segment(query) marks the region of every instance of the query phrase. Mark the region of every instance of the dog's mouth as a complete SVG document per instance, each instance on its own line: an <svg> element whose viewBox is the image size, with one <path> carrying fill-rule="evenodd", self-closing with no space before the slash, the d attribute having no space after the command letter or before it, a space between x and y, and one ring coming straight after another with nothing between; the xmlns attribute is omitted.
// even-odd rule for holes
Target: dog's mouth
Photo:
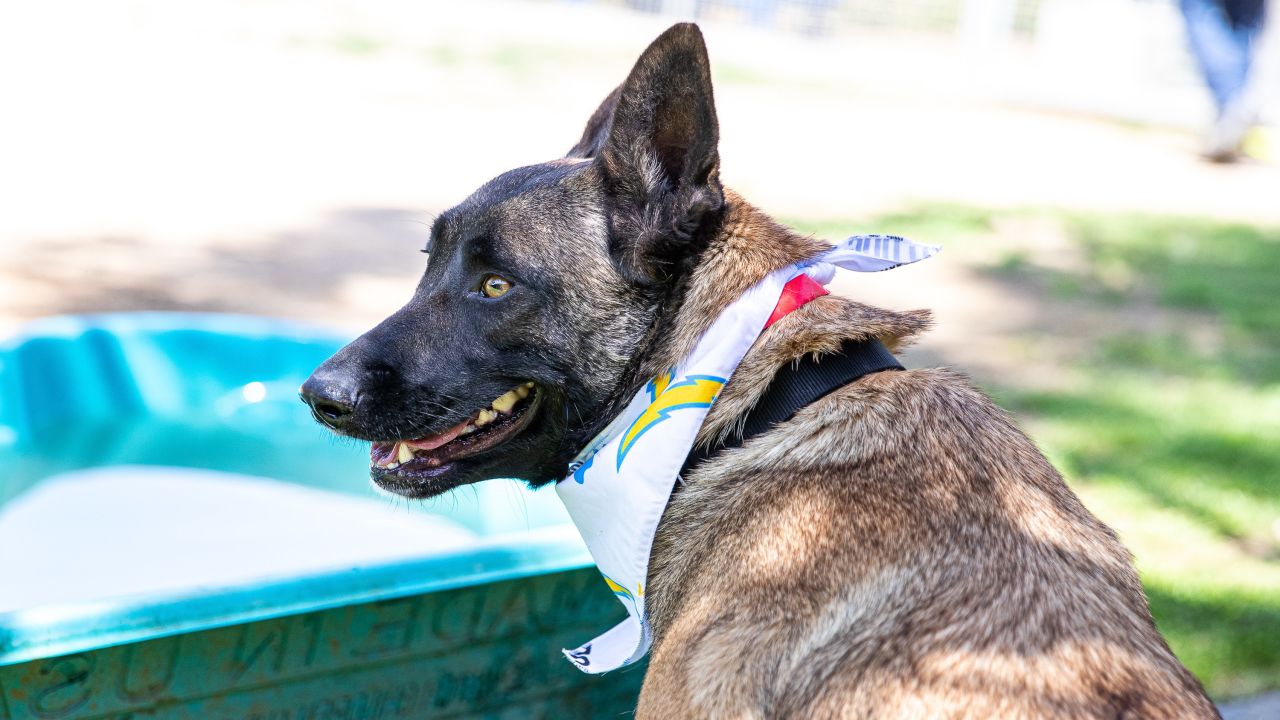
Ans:
<svg viewBox="0 0 1280 720"><path fill-rule="evenodd" d="M540 394L534 382L525 382L513 388L491 402L488 407L477 410L466 420L442 432L417 438L373 442L370 453L373 479L380 485L399 494L421 495L427 492L426 488L405 485L405 481L429 480L444 474L455 461L480 454L506 442L527 428L534 417Z"/></svg>

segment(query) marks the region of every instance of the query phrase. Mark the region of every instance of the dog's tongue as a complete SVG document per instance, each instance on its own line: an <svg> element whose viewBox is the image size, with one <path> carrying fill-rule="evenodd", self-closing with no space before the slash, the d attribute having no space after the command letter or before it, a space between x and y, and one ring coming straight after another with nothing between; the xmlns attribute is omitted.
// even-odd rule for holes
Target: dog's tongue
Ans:
<svg viewBox="0 0 1280 720"><path fill-rule="evenodd" d="M404 444L415 450L431 450L441 446L451 441L457 437L467 425L471 421L466 420L441 433L412 440L400 441Z"/></svg>
<svg viewBox="0 0 1280 720"><path fill-rule="evenodd" d="M370 448L371 460L375 465L384 465L395 460L399 455L400 451L399 446L404 445L416 451L428 451L439 447L455 439L467 425L469 421L465 421L441 433L412 440L407 440L395 442L374 442Z"/></svg>

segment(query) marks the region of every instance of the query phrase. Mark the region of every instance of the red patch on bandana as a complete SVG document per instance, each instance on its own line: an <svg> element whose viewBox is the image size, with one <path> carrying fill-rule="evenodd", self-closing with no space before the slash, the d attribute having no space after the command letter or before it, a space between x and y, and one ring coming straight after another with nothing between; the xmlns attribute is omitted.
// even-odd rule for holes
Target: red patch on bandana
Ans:
<svg viewBox="0 0 1280 720"><path fill-rule="evenodd" d="M801 274L786 283L775 309L765 324L766 329L784 316L813 300L830 293L822 285L805 274Z"/></svg>

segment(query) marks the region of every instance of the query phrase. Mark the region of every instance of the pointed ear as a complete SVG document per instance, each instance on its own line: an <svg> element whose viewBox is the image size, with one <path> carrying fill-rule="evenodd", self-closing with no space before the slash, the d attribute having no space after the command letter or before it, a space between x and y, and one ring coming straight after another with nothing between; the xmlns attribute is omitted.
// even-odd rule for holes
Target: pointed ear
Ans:
<svg viewBox="0 0 1280 720"><path fill-rule="evenodd" d="M723 190L719 180L718 133L707 52L698 26L686 23L670 27L645 50L624 83L597 112L598 117L613 101L612 118L605 126L607 134L595 160L602 172L610 202L613 250L620 267L630 279L642 282L661 282L688 270L705 247L724 207Z"/></svg>
<svg viewBox="0 0 1280 720"><path fill-rule="evenodd" d="M593 158L598 156L607 139L614 113L622 87L620 86L612 91L595 111L590 118L580 140L567 154L567 158Z"/></svg>

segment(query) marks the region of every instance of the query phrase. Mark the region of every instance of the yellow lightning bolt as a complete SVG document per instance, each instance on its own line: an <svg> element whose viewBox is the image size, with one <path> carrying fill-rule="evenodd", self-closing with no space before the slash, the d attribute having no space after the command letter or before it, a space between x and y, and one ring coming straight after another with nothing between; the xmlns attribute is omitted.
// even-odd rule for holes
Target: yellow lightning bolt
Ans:
<svg viewBox="0 0 1280 720"><path fill-rule="evenodd" d="M637 583L637 590L633 593L623 586L608 576L602 573L602 576L610 590L614 593L632 600L643 596L644 592L642 583Z"/></svg>
<svg viewBox="0 0 1280 720"><path fill-rule="evenodd" d="M669 371L656 378L650 383L649 390L651 401L656 401L658 397L663 394L674 378L674 373Z"/></svg>
<svg viewBox="0 0 1280 720"><path fill-rule="evenodd" d="M672 383L670 374L654 380L652 391L654 400L632 424L625 433L618 453L618 467L620 467L628 451L642 434L667 417L675 410L698 407L709 407L715 399L726 381L722 378L704 375L692 375L679 382Z"/></svg>
<svg viewBox="0 0 1280 720"><path fill-rule="evenodd" d="M607 576L603 576L606 583L610 590L616 594L619 594L632 599L634 597L631 592L624 587L617 583Z"/></svg>

